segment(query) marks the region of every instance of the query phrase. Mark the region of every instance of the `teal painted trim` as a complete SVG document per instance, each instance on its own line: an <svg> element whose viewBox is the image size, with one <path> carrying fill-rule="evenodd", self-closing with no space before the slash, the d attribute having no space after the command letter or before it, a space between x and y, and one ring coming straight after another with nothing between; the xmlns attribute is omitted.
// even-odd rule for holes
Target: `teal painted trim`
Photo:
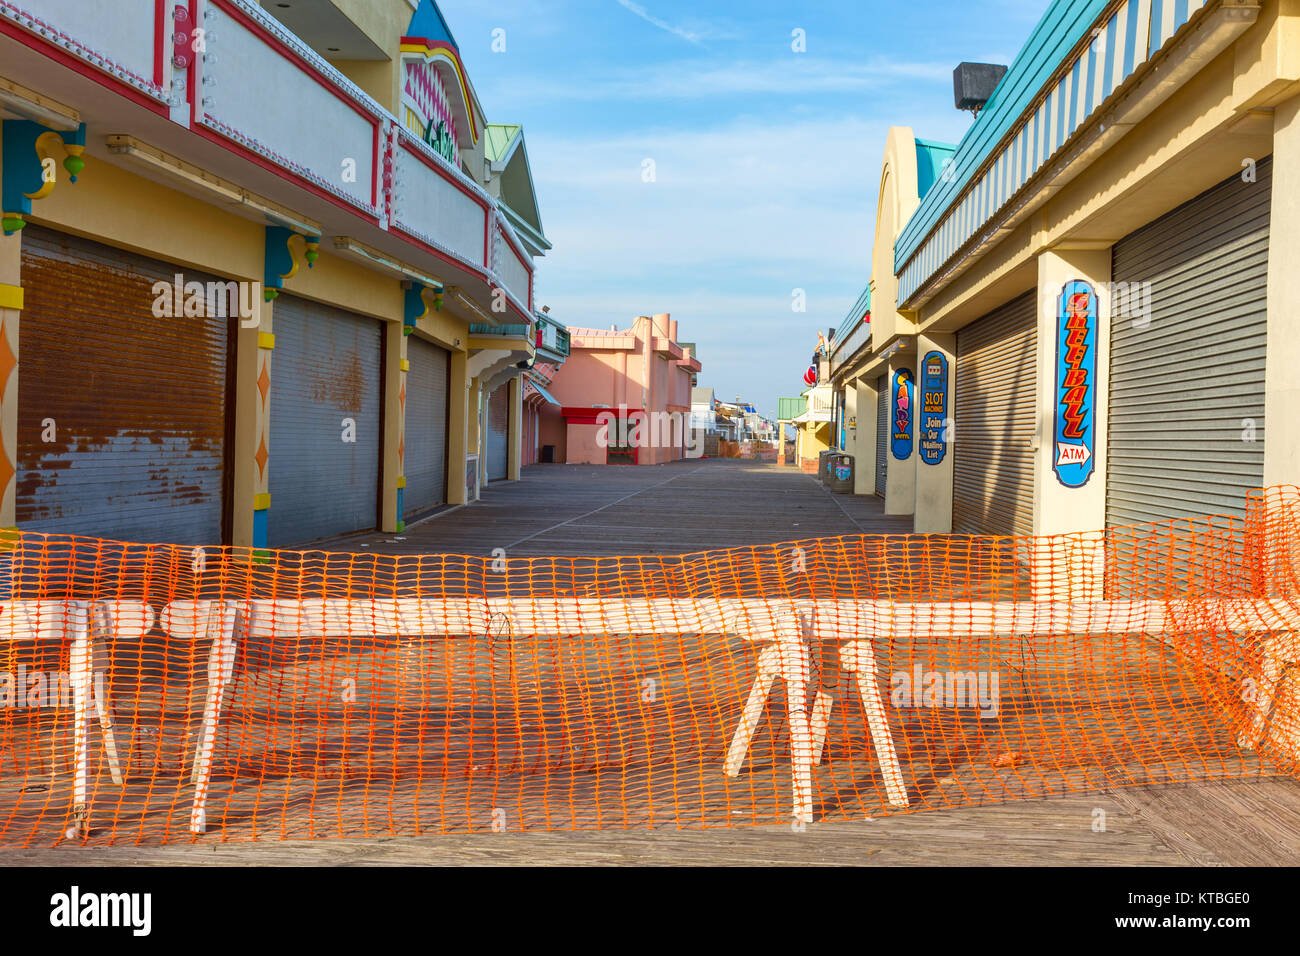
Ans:
<svg viewBox="0 0 1300 956"><path fill-rule="evenodd" d="M470 324L469 331L471 335L480 335L510 337L525 337L528 333L528 326L521 324L515 324L494 326L483 324Z"/></svg>
<svg viewBox="0 0 1300 956"><path fill-rule="evenodd" d="M838 348L842 344L861 321L865 313L871 308L871 294L869 283L865 288L836 331L834 348Z"/></svg>
<svg viewBox="0 0 1300 956"><path fill-rule="evenodd" d="M518 232L524 233L526 238L539 248L545 251L553 249L553 245L546 236L504 202L498 199L498 206L513 228Z"/></svg>
<svg viewBox="0 0 1300 956"><path fill-rule="evenodd" d="M924 196L943 172L945 162L951 161L957 146L917 138L916 145L918 180L918 197Z"/></svg>
<svg viewBox="0 0 1300 956"><path fill-rule="evenodd" d="M412 282L412 286L404 291L404 325L408 327L416 326L419 318L426 313L426 305L423 298L423 293L426 287L421 282Z"/></svg>
<svg viewBox="0 0 1300 956"><path fill-rule="evenodd" d="M895 274L899 273L970 182L980 166L1004 138L1069 54L1090 31L1111 0L1054 0L988 103L957 146L953 157L952 176L947 179L940 176L926 192L920 205L903 230L896 245Z"/></svg>
<svg viewBox="0 0 1300 956"><path fill-rule="evenodd" d="M282 276L290 272L293 267L292 253L288 244L289 240L295 233L288 228L277 226L267 226L265 233L265 267L264 288L280 290L285 286Z"/></svg>
<svg viewBox="0 0 1300 956"><path fill-rule="evenodd" d="M446 41L459 51L459 48L435 0L421 0L408 26L405 36L433 41Z"/></svg>
<svg viewBox="0 0 1300 956"><path fill-rule="evenodd" d="M253 511L253 548L266 548L268 540L269 514L269 509L263 509Z"/></svg>
<svg viewBox="0 0 1300 956"><path fill-rule="evenodd" d="M85 147L86 129L84 122L74 131L54 131L39 123L23 120L3 120L3 148L0 152L0 212L12 216L29 216L32 212L32 201L26 194L39 192L45 185L45 173L40 156L36 153L36 141L44 134L54 132L68 145ZM75 174L69 177L74 184L77 178ZM6 230L5 235L11 235L13 230Z"/></svg>

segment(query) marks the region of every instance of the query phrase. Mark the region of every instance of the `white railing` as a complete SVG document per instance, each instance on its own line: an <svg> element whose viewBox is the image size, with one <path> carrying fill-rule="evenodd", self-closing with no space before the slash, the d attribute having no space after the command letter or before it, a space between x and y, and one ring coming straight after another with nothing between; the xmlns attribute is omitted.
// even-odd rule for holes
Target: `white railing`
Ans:
<svg viewBox="0 0 1300 956"><path fill-rule="evenodd" d="M165 17L159 18L157 5L151 0L121 0L111 3L90 3L85 0L0 0L0 18L11 21L99 70L160 101L166 101L165 78L157 75L159 65L166 71L167 60L156 56L164 32L171 33L170 4L165 5Z"/></svg>
<svg viewBox="0 0 1300 956"><path fill-rule="evenodd" d="M199 122L252 151L377 218L380 214L379 163L383 124L392 120L384 109L256 5L242 0L208 0L203 15L206 51L200 55Z"/></svg>
<svg viewBox="0 0 1300 956"><path fill-rule="evenodd" d="M531 315L531 261L513 229L499 217L495 201L478 183L407 130L401 122L252 0L202 0L198 23L173 21L174 4L157 5L151 0L124 0L108 5L75 0L0 0L0 15L165 104L180 108L193 101L195 123L212 133L211 138L333 199L456 266L468 267L505 292L523 315ZM172 91L172 56L179 48L195 61L195 84ZM188 37L203 37L180 45L175 38L183 28Z"/></svg>
<svg viewBox="0 0 1300 956"><path fill-rule="evenodd" d="M399 132L394 158L393 204L390 213L390 225L434 249L481 271L488 270L490 210L492 206L490 197L462 178L456 169L426 144L402 127Z"/></svg>
<svg viewBox="0 0 1300 956"><path fill-rule="evenodd" d="M498 284L514 299L517 306L527 315L531 315L530 279L531 273L530 260L512 229L498 211L495 216L496 226L496 242L494 252L493 270Z"/></svg>

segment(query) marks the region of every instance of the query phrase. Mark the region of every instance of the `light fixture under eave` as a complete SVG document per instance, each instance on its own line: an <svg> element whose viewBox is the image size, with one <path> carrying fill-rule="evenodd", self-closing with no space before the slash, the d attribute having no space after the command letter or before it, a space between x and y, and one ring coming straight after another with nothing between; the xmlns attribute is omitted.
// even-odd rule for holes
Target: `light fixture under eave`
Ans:
<svg viewBox="0 0 1300 956"><path fill-rule="evenodd" d="M445 288L443 282L389 257L349 237L340 236L333 239L335 251L362 264L387 272L398 278L418 282L427 287L441 291Z"/></svg>
<svg viewBox="0 0 1300 956"><path fill-rule="evenodd" d="M483 310L472 300L465 295L463 290L458 287L453 286L445 289L449 293L469 311L482 319L483 323L495 327L500 324L497 319Z"/></svg>
<svg viewBox="0 0 1300 956"><path fill-rule="evenodd" d="M80 125L80 119L76 112L70 109L63 110L36 101L26 94L26 89L6 80L0 79L0 106L23 119L38 123L50 129L58 131L75 131Z"/></svg>
<svg viewBox="0 0 1300 956"><path fill-rule="evenodd" d="M235 206L243 218L279 225L304 235L320 235L321 226L274 203L147 144L126 135L109 135L106 139L109 154L128 160L148 178L174 186L186 193L214 205Z"/></svg>

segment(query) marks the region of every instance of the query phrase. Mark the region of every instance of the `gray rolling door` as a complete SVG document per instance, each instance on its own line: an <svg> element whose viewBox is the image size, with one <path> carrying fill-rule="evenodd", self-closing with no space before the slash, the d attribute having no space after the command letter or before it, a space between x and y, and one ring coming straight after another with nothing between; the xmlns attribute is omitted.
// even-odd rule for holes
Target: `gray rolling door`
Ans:
<svg viewBox="0 0 1300 956"><path fill-rule="evenodd" d="M1036 431L1036 377L1037 321L1034 295L1031 291L958 331L954 390L954 460L953 527L956 532L970 534L1019 535L1032 534L1034 487L1034 453L1030 447Z"/></svg>
<svg viewBox="0 0 1300 956"><path fill-rule="evenodd" d="M487 472L489 480L499 480L507 477L507 470L509 406L509 383L501 385L491 393L488 404L488 416L486 442L487 460Z"/></svg>
<svg viewBox="0 0 1300 956"><path fill-rule="evenodd" d="M405 466L406 485L404 493L404 511L406 516L412 516L444 503L446 484L446 455L448 412L449 352L413 335L408 340L408 358L410 366L406 381Z"/></svg>
<svg viewBox="0 0 1300 956"><path fill-rule="evenodd" d="M272 359L269 479L271 502L268 533L270 546L286 546L332 535L374 528L377 522L381 439L380 429L382 324L345 311L283 294L274 303L275 352ZM355 441L345 441L345 418L355 422Z"/></svg>
<svg viewBox="0 0 1300 956"><path fill-rule="evenodd" d="M237 302L222 279L30 224L22 233L22 276L26 302L19 326L17 521L23 529L133 541L199 545L221 544L228 471L226 467L230 354ZM155 317L154 304L167 305L153 290L156 282L173 288L178 272L184 282L204 283L204 315L185 317L183 296L173 317Z"/></svg>
<svg viewBox="0 0 1300 956"><path fill-rule="evenodd" d="M877 395L875 485L876 493L882 497L886 495L887 487L887 470L889 439L891 434L889 384L888 376L880 376L876 383Z"/></svg>
<svg viewBox="0 0 1300 956"><path fill-rule="evenodd" d="M1258 162L1256 183L1245 183L1237 175L1117 243L1112 251L1114 283L1150 283L1150 316L1134 315L1132 294L1112 310L1107 486L1107 524L1122 525L1216 513L1243 515L1245 494L1263 483L1266 304L1272 158ZM1242 440L1252 421L1255 441Z"/></svg>

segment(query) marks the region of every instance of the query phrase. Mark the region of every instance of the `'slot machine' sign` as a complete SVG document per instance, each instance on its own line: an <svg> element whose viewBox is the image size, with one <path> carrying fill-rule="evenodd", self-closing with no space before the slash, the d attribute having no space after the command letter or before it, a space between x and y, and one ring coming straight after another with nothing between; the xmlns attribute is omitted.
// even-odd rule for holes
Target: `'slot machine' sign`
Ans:
<svg viewBox="0 0 1300 956"><path fill-rule="evenodd" d="M937 351L931 351L925 356L921 366L921 407L920 412L921 420L918 439L919 454L922 461L930 465L937 465L943 461L947 448L947 400L949 363L945 355Z"/></svg>

